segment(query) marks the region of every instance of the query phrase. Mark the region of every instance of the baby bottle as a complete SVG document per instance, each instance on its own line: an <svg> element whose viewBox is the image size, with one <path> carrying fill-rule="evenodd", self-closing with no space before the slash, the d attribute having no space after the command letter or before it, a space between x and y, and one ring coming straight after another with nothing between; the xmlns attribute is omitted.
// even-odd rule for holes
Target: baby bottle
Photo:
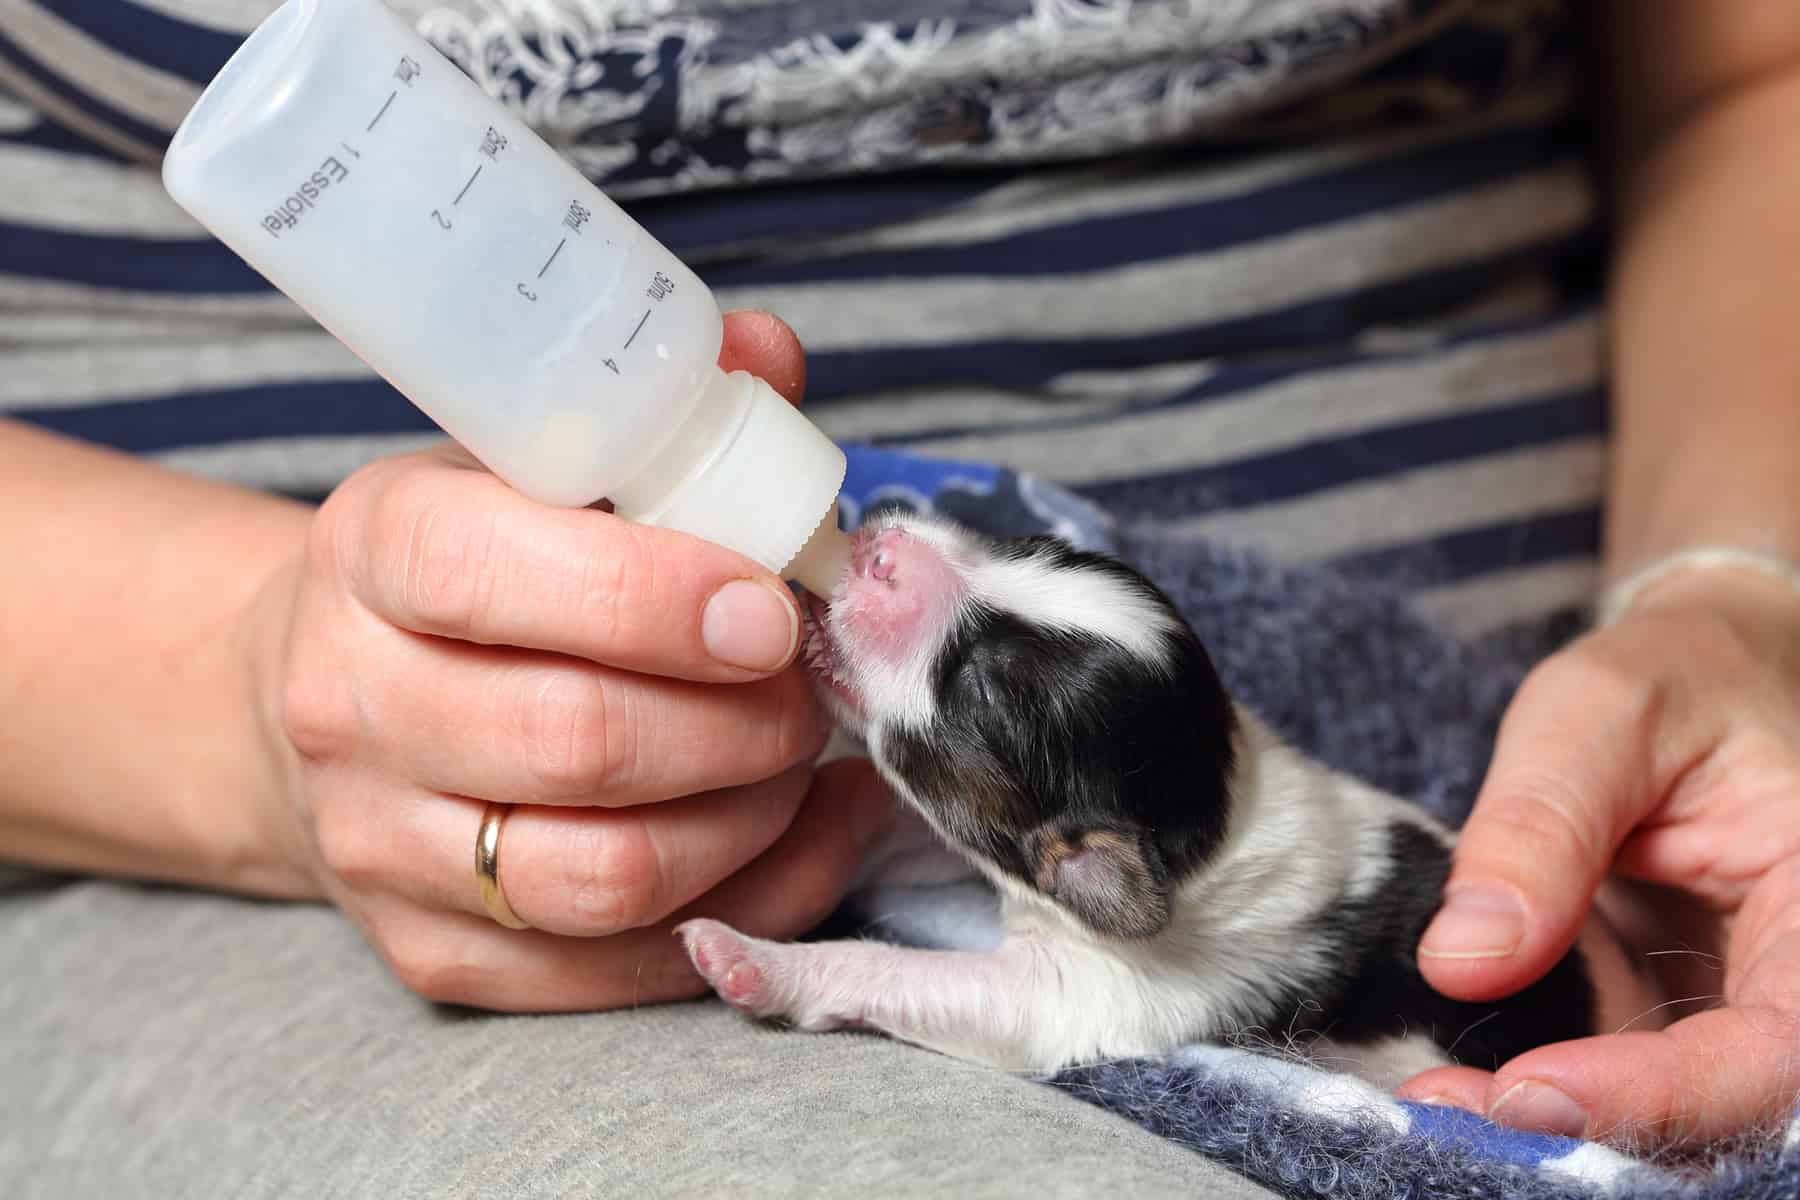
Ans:
<svg viewBox="0 0 1800 1200"><path fill-rule="evenodd" d="M604 498L626 519L688 532L731 548L822 595L829 595L848 553L834 513L845 470L844 453L767 384L747 374L718 369L722 315L703 282L503 106L491 99L378 0L288 0L253 32L204 92L178 129L163 165L163 182L174 199L512 487L545 503L583 507Z"/></svg>

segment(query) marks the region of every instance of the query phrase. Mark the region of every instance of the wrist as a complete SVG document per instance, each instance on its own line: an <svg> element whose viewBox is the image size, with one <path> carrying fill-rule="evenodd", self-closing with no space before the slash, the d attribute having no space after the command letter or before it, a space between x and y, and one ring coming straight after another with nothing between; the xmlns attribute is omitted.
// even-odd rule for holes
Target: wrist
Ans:
<svg viewBox="0 0 1800 1200"><path fill-rule="evenodd" d="M1595 623L1604 627L1640 610L1698 603L1711 607L1726 602L1745 601L1781 609L1800 609L1800 564L1779 556L1724 543L1707 543L1676 550L1639 568L1603 591L1596 604Z"/></svg>
<svg viewBox="0 0 1800 1200"><path fill-rule="evenodd" d="M250 723L248 738L256 765L248 835L234 873L236 890L300 899L324 899L316 868L317 855L303 823L299 757L284 731L282 694L288 633L291 626L300 566L298 556L279 562L240 610L234 631L237 688Z"/></svg>

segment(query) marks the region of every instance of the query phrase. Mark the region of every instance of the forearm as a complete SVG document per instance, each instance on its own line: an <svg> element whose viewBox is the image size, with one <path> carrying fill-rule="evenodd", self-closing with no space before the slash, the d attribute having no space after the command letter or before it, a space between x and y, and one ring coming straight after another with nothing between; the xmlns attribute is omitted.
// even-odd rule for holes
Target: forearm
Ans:
<svg viewBox="0 0 1800 1200"><path fill-rule="evenodd" d="M1724 542L1800 560L1800 292L1790 281L1800 261L1800 19L1756 2L1692 6L1665 0L1647 7L1621 6L1614 20L1641 22L1614 34L1613 46L1625 65L1619 76L1619 225L1611 303L1611 345L1615 437L1607 529L1607 567L1614 579L1679 547Z"/></svg>
<svg viewBox="0 0 1800 1200"><path fill-rule="evenodd" d="M310 885L294 871L266 817L280 770L258 702L251 611L258 593L303 544L309 511L304 506L167 472L149 465L0 420L0 659L0 857L46 866L194 883L273 895L305 894Z"/></svg>

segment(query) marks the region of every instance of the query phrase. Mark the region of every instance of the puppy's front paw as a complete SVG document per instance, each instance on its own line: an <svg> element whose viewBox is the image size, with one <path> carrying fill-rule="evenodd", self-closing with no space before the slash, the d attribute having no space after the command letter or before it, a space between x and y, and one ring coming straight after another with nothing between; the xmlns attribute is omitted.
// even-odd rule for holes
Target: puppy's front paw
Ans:
<svg viewBox="0 0 1800 1200"><path fill-rule="evenodd" d="M777 1015L767 1007L770 994L765 973L756 960L753 941L721 922L697 918L684 923L675 929L694 967L720 997L735 1007L762 1018Z"/></svg>
<svg viewBox="0 0 1800 1200"><path fill-rule="evenodd" d="M816 974L805 970L808 953L817 953L817 948L751 938L716 920L694 919L675 929L694 967L720 997L738 1010L762 1019L786 1021L811 1031L832 1030L855 1022L833 1011L826 995L807 984Z"/></svg>

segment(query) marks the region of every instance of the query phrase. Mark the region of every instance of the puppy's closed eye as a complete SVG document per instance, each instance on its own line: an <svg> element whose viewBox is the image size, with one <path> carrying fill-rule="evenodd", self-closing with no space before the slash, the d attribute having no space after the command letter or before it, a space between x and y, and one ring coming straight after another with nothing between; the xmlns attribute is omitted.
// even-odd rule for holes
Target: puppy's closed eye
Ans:
<svg viewBox="0 0 1800 1200"><path fill-rule="evenodd" d="M1086 830L1070 838L1058 832L1045 832L1038 840L1034 881L1041 891L1057 900L1097 932L1120 938L1150 938L1165 929L1170 917L1169 891L1163 868L1147 838L1111 830Z"/></svg>

